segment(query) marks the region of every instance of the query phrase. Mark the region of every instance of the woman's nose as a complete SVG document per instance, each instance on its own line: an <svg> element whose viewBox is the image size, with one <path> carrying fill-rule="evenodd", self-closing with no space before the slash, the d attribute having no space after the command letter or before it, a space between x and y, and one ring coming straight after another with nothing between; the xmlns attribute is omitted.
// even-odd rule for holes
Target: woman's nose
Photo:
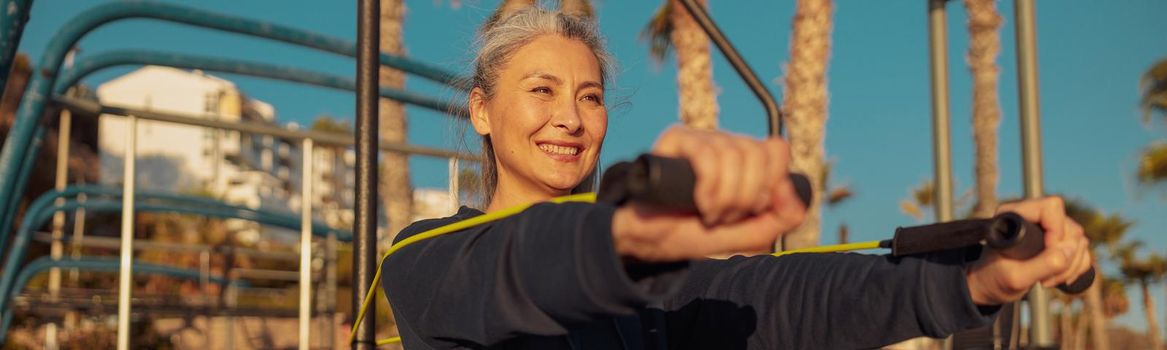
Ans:
<svg viewBox="0 0 1167 350"><path fill-rule="evenodd" d="M580 117L578 109L575 104L570 102L559 103L557 108L555 108L551 117L551 122L554 127L563 129L565 131L569 134L575 134L582 130L582 121Z"/></svg>

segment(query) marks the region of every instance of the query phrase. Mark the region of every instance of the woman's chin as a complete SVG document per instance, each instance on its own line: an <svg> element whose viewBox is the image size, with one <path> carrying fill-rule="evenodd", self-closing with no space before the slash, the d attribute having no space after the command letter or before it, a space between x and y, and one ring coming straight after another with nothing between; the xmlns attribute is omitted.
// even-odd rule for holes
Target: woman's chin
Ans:
<svg viewBox="0 0 1167 350"><path fill-rule="evenodd" d="M545 179L543 182L544 186L552 190L553 192L567 194L571 192L571 190L578 186L582 180L581 178L572 177L570 178L561 178Z"/></svg>

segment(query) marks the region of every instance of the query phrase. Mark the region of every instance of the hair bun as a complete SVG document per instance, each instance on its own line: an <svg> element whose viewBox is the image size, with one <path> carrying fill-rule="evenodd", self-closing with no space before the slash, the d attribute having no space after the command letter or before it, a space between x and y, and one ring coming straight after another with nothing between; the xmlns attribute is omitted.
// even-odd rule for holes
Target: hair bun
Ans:
<svg viewBox="0 0 1167 350"><path fill-rule="evenodd" d="M579 17L592 20L596 17L590 0L560 0L560 11L566 15L571 16Z"/></svg>
<svg viewBox="0 0 1167 350"><path fill-rule="evenodd" d="M521 10L532 7L536 7L538 0L504 0L495 11L483 24L479 31L481 33L487 32L503 19Z"/></svg>

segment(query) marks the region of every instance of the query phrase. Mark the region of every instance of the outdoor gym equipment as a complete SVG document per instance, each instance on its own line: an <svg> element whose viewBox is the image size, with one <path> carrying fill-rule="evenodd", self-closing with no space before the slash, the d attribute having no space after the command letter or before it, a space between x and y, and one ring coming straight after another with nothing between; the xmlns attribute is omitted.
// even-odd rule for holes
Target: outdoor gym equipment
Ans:
<svg viewBox="0 0 1167 350"><path fill-rule="evenodd" d="M1007 212L988 219L967 219L917 226L897 228L892 239L860 243L816 247L801 252L827 252L879 248L891 249L891 256L901 256L923 254L982 245L997 251L1003 256L1014 259L1028 259L1036 255L1044 249L1044 231L1037 225L1024 219L1015 213ZM624 162L613 165L604 176L596 200L613 204L620 204L626 201L638 202L660 209L678 212L696 212L692 194L696 183L694 171L687 160L643 154L632 162ZM1069 294L1081 293L1093 283L1095 272L1093 267L1071 283L1061 285L1057 288ZM791 174L791 179L803 204L810 202L809 182L800 174Z"/></svg>

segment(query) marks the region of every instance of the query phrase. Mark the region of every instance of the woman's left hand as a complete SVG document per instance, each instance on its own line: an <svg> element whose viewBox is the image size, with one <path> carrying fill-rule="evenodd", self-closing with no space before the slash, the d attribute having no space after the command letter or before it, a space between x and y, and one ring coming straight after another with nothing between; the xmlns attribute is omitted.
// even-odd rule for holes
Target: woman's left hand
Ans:
<svg viewBox="0 0 1167 350"><path fill-rule="evenodd" d="M979 260L968 270L966 277L972 302L978 305L997 305L1018 300L1035 284L1040 283L1047 288L1071 282L1091 268L1093 261L1089 247L1089 240L1085 237L1083 227L1066 215L1063 200L1059 197L1045 197L1000 205L998 213L1013 211L1029 221L1036 223L1044 230L1045 249L1032 258L1021 260L1005 257L993 250L986 249Z"/></svg>

